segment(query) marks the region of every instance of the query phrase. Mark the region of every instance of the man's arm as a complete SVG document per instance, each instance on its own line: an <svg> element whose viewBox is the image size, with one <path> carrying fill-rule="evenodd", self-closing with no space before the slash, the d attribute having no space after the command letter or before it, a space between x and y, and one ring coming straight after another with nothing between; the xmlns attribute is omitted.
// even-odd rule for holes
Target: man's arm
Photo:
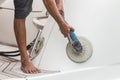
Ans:
<svg viewBox="0 0 120 80"><path fill-rule="evenodd" d="M64 17L64 13L63 2L62 0L55 0L56 2L57 7L59 12L60 12L63 17Z"/></svg>
<svg viewBox="0 0 120 80"><path fill-rule="evenodd" d="M63 8L62 0L55 0L57 1L53 0L43 0L44 3L48 11L54 19L55 19L59 26L61 31L64 36L64 37L68 37L68 35L70 31L70 30L74 30L70 27L72 26L70 26L66 23L65 22L63 18L62 16L61 18L61 15L58 9L59 8L62 7ZM63 14L62 14L63 16L65 15ZM59 7L58 6L59 3ZM64 11L63 12L64 14Z"/></svg>

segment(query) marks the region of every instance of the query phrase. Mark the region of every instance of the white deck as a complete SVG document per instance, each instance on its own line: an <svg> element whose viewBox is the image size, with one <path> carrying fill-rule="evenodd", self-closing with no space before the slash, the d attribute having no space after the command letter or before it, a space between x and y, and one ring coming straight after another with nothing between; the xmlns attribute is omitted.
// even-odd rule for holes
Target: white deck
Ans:
<svg viewBox="0 0 120 80"><path fill-rule="evenodd" d="M93 54L91 58L86 62L81 64L77 64L73 62L67 57L66 50L66 45L68 41L63 36L60 32L58 26L52 18L50 17L47 23L44 28L42 35L44 38L45 36L45 41L43 49L41 51L40 55L33 60L33 63L43 71L42 73L35 75L28 75L21 72L19 68L20 68L20 62L18 61L14 62L14 59L9 59L4 57L0 57L0 67L1 72L0 73L1 79L8 78L17 78L15 77L22 78L26 78L29 80L50 80L48 79L55 80L81 80L79 79L85 80L89 80L87 79L94 80L116 80L120 79L119 75L120 73L120 34L119 36L120 30L120 4L119 6L120 1L118 0L77 0L75 1L65 0L65 14L67 22L75 28L75 33L80 36L83 36L90 40L93 46ZM3 46L0 46L0 50L3 50L7 48Z"/></svg>

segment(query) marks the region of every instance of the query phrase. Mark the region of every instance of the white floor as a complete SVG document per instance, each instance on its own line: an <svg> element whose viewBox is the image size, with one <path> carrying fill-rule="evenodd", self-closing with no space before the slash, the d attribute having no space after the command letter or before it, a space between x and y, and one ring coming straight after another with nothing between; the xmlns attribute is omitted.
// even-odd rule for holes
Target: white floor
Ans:
<svg viewBox="0 0 120 80"><path fill-rule="evenodd" d="M56 80L73 80L73 79L77 80L81 79L84 80L88 80L88 78L91 80L97 80L95 79L104 80L115 80L119 79L120 70L119 66L120 66L120 38L119 32L120 34L120 4L119 6L120 1L118 0L77 0L75 1L65 0L65 14L67 22L75 28L75 33L79 36L83 36L90 40L92 44L93 48L93 54L91 58L86 62L81 64L78 64L73 62L67 57L66 50L66 45L68 41L68 40L64 38L59 29L58 26L52 18L50 17L47 23L44 28L42 35L45 39L44 47L43 48L40 53L40 55L33 60L33 63L43 71L44 72L36 75L29 75L25 74L20 71L20 62L13 59L2 57L0 57L0 62L1 69L0 76L2 76L2 79L11 77L15 78L16 77L20 77L24 78L25 77L31 80L40 80L38 79L45 80L51 79ZM48 76L48 73L52 74L53 73L58 73L51 76ZM0 50L4 50L3 49L4 46L0 46ZM109 75L105 76L103 76L107 74ZM93 76L96 75L97 77ZM118 66L113 66L116 65ZM94 73L97 72L96 74ZM87 75L88 77L85 76Z"/></svg>

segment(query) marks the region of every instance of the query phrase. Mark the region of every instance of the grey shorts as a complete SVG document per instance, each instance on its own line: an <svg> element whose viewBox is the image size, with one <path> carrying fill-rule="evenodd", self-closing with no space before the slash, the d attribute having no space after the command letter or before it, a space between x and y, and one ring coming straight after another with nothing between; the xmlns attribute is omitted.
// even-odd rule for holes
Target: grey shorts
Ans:
<svg viewBox="0 0 120 80"><path fill-rule="evenodd" d="M25 19L29 14L32 10L32 6L33 0L14 0L15 12L15 18L18 19Z"/></svg>

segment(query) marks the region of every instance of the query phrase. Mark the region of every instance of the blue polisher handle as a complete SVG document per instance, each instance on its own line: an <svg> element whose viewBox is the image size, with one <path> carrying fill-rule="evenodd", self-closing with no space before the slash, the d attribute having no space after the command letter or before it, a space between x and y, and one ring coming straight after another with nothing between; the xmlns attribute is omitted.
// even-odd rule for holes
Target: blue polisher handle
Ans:
<svg viewBox="0 0 120 80"><path fill-rule="evenodd" d="M74 49L78 52L82 52L82 46L80 42L77 37L73 31L70 31L70 37L72 41L72 45ZM62 13L60 13L61 16L66 23L67 23L63 16L62 17Z"/></svg>
<svg viewBox="0 0 120 80"><path fill-rule="evenodd" d="M78 52L82 51L82 46L76 35L73 31L70 31L70 37L72 41L72 45L74 49Z"/></svg>

